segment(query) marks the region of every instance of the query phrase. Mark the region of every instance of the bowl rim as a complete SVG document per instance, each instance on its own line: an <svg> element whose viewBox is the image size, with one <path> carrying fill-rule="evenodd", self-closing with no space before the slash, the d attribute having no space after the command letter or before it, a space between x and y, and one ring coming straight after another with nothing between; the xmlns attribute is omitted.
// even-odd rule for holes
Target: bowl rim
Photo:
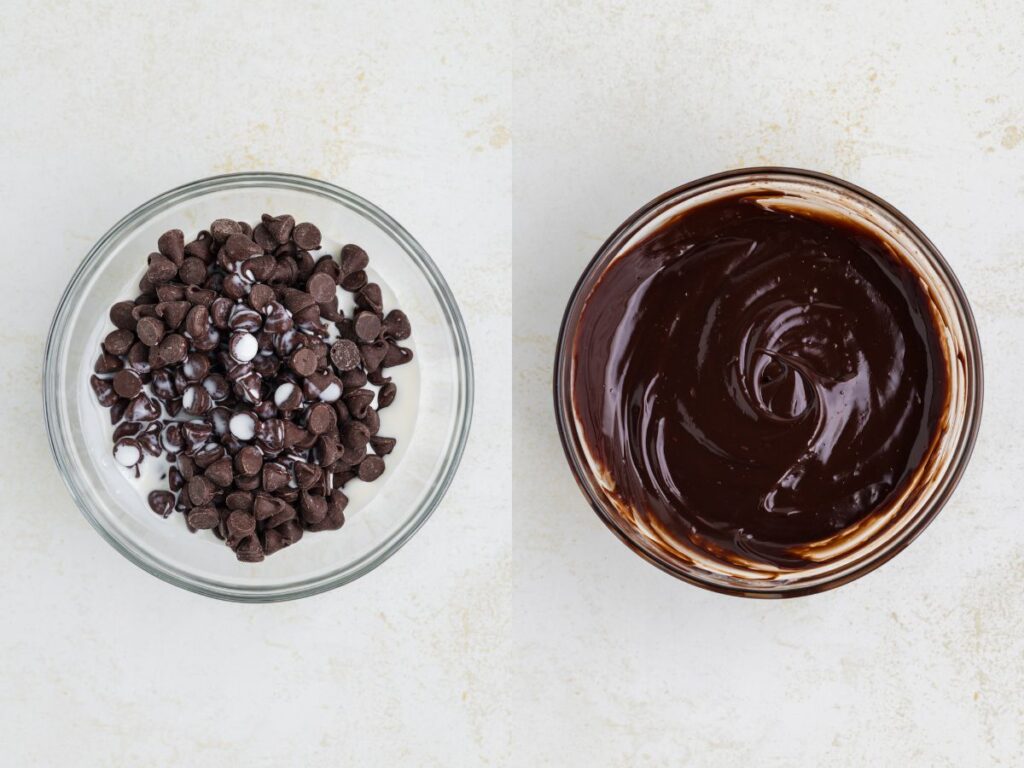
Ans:
<svg viewBox="0 0 1024 768"><path fill-rule="evenodd" d="M556 424L565 457L578 486L600 520L633 552L667 573L683 581L720 594L759 599L792 598L825 592L858 579L889 561L918 537L938 515L954 492L971 458L982 418L984 395L984 375L981 343L970 303L956 275L938 248L907 216L885 200L853 183L825 173L786 166L757 166L732 169L698 178L662 193L640 207L612 232L585 266L568 299L557 337L552 383ZM968 395L966 422L957 444L955 461L951 464L942 488L925 514L893 542L867 559L816 583L787 585L779 588L757 589L699 577L699 567L692 573L683 572L670 561L637 546L604 508L586 480L587 470L579 461L579 441L574 424L566 422L566 405L572 398L562 387L563 369L571 370L572 352L567 347L567 334L570 318L581 291L595 268L613 247L620 247L648 221L648 217L671 201L678 204L693 196L730 183L759 180L762 175L769 184L772 178L825 184L864 200L892 217L920 244L922 251L947 284L965 328L965 347L973 358L967 366Z"/></svg>
<svg viewBox="0 0 1024 768"><path fill-rule="evenodd" d="M59 299L47 333L42 370L43 414L50 452L74 503L92 527L118 552L147 573L177 587L212 598L245 603L278 602L312 596L341 586L369 573L395 554L426 522L443 499L454 478L464 454L471 427L475 392L474 369L468 331L455 298L437 265L415 238L387 213L358 194L328 182L299 175L274 172L252 171L215 175L179 185L144 202L122 217L95 242L72 274ZM314 578L292 582L285 586L240 587L196 578L178 569L169 569L139 549L111 534L92 509L99 502L81 487L79 471L66 450L62 427L66 404L58 389L63 328L84 281L89 278L108 247L140 222L176 204L205 193L263 186L312 193L333 201L361 215L389 236L420 269L441 305L455 349L458 387L453 437L426 499L389 538L345 567Z"/></svg>

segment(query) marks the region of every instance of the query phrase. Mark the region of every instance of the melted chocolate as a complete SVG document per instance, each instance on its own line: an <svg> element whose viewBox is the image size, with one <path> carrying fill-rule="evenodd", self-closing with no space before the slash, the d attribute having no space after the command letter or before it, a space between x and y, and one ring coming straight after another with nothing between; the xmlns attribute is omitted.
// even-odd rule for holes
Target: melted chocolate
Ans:
<svg viewBox="0 0 1024 768"><path fill-rule="evenodd" d="M789 567L804 565L800 547L824 540L872 515L907 486L935 439L949 391L944 354L927 297L912 269L895 258L879 238L854 222L768 208L749 194L702 205L673 219L610 264L589 295L575 335L573 402L582 439L617 503L651 526L727 559Z"/></svg>

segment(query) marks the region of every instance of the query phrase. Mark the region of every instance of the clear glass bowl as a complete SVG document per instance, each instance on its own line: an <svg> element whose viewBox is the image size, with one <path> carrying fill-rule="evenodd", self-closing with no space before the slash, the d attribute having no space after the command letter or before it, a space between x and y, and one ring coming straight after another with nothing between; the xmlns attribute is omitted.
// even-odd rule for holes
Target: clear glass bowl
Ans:
<svg viewBox="0 0 1024 768"><path fill-rule="evenodd" d="M46 345L43 377L45 418L52 454L78 507L95 529L123 555L150 573L177 586L219 599L254 602L294 599L331 589L366 574L393 554L419 529L442 499L459 465L469 430L473 398L473 370L467 334L456 302L436 265L418 243L386 213L355 194L318 180L283 174L247 173L220 176L193 182L156 197L126 216L98 241L71 278L55 314ZM393 407L381 411L381 433L399 439L384 476L373 483L352 482L345 524L340 530L307 535L298 543L254 565L238 562L231 551L207 531L190 535L180 514L164 520L150 511L136 484L112 460L109 415L95 403L89 380L102 337L112 328L107 311L113 302L138 295L137 284L160 233L178 227L190 238L218 217L257 221L262 212L287 213L320 226L326 247L337 256L341 243L358 243L371 255L371 278L381 284L386 306L400 306L412 320L414 363L393 370L400 391ZM403 432L388 431L390 419L405 420Z"/></svg>
<svg viewBox="0 0 1024 768"><path fill-rule="evenodd" d="M970 307L957 279L935 246L904 216L880 198L844 181L814 172L783 168L753 168L727 172L688 183L651 201L624 222L603 245L583 273L569 301L558 340L554 377L556 418L565 453L578 484L601 519L632 550L678 578L715 591L749 597L788 597L815 593L842 585L876 568L907 546L937 515L953 491L971 455L982 411L983 377L980 345ZM649 529L641 529L616 511L597 482L581 444L572 406L573 346L580 315L596 281L619 255L667 221L695 206L727 195L774 191L792 208L814 209L854 219L883 237L920 275L932 300L944 337L951 394L935 460L913 481L913 489L879 523L847 536L846 531L818 548L813 562L805 568L775 573L735 567L729 569L687 543L663 538Z"/></svg>

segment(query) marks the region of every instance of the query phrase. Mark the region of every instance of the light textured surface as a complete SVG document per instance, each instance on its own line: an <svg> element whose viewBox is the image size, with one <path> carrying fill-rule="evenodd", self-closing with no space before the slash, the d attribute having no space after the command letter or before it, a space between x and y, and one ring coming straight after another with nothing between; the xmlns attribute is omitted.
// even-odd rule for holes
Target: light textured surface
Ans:
<svg viewBox="0 0 1024 768"><path fill-rule="evenodd" d="M0 186L4 223L0 498L5 586L0 602L0 764L15 766L507 765L532 766L1019 765L1024 753L1024 542L1019 485L1024 469L1024 338L1024 19L1018 2L936 3L458 3L123 3L5 3L0 41ZM45 328L69 273L103 230L138 203L174 185L220 171L276 169L320 177L357 191L396 216L443 268L466 316L476 357L478 392L474 430L460 474L437 514L403 550L369 577L320 597L285 605L241 606L206 600L169 587L133 567L96 536L70 502L48 456L41 424L40 369ZM672 580L627 551L589 511L568 472L554 430L549 387L555 333L572 284L598 245L621 220L656 193L713 171L752 164L787 164L832 172L873 190L906 212L945 252L973 302L986 353L987 409L974 460L947 510L908 551L861 581L816 598L766 603L719 597Z"/></svg>

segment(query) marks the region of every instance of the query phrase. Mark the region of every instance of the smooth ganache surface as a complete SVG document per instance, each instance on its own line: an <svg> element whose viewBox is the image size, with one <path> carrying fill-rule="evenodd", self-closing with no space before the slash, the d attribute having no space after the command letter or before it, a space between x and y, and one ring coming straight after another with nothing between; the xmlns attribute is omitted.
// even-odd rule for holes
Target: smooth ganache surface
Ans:
<svg viewBox="0 0 1024 768"><path fill-rule="evenodd" d="M584 305L575 333L572 396L578 432L610 498L648 527L726 559L789 568L804 565L801 546L824 541L880 510L909 484L934 442L948 397L947 367L934 317L918 276L892 254L878 236L852 221L763 205L764 196L747 194L704 204L669 221L612 262L598 279Z"/></svg>

